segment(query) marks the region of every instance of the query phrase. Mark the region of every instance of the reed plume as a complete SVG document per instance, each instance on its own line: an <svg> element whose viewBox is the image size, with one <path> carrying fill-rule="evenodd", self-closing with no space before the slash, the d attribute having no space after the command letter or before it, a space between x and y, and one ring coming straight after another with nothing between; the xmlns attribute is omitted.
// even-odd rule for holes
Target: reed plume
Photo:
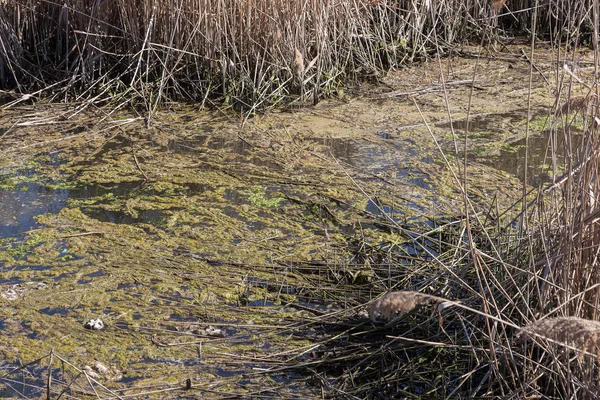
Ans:
<svg viewBox="0 0 600 400"><path fill-rule="evenodd" d="M390 321L401 316L409 313L421 305L428 305L436 303L448 303L448 300L440 297L434 296L413 291L397 291L386 294L369 305L368 310L369 317L373 322L380 321Z"/></svg>
<svg viewBox="0 0 600 400"><path fill-rule="evenodd" d="M580 350L582 356L587 352L600 356L600 321L591 320L575 317L558 317L554 318L547 318L530 323L523 328L522 336L532 338L539 336L545 337L551 339L556 342L562 343Z"/></svg>

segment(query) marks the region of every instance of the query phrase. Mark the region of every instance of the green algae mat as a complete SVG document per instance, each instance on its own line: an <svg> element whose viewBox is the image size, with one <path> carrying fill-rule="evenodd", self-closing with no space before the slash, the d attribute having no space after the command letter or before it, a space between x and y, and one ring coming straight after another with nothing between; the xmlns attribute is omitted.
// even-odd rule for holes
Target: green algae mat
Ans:
<svg viewBox="0 0 600 400"><path fill-rule="evenodd" d="M291 108L248 119L176 105L153 116L152 122L126 112L84 109L69 105L22 104L2 111L0 178L0 398L60 397L69 398L211 398L241 397L316 398L334 394L344 370L319 369L323 359L334 360L340 337L379 330L365 318L364 304L387 289L412 289L433 285L447 254L445 246L464 213L461 185L466 149L468 174L467 193L479 213L509 226L516 213L502 213L522 197L522 146L526 128L529 63L518 54L479 60L474 80L475 59L467 57L442 62L445 85L441 84L439 65L433 61L390 74L381 84L348 90L344 98L327 100L308 108ZM540 56L533 82L530 130L535 170L529 183L540 184L547 178L545 122L555 96L551 73L554 61ZM470 120L465 122L470 97Z"/></svg>

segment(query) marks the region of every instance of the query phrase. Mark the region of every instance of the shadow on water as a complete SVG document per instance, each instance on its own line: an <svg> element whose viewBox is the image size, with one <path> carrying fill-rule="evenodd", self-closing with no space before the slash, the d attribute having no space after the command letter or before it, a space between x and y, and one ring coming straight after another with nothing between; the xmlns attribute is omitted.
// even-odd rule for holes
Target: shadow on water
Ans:
<svg viewBox="0 0 600 400"><path fill-rule="evenodd" d="M67 205L69 199L84 199L111 194L118 196L128 194L140 188L140 183L122 183L106 186L102 185L86 186L73 189L58 189L47 187L44 183L24 182L7 189L0 187L0 238L17 237L23 233L39 227L36 221L36 216L48 213L57 213ZM114 216L108 211L103 219L112 222L123 220L116 212ZM35 171L28 171L27 177L33 176ZM158 216L148 215L149 220Z"/></svg>
<svg viewBox="0 0 600 400"><path fill-rule="evenodd" d="M451 125L454 130L466 131L468 127L469 132L483 131L496 132L501 132L506 131L520 123L522 123L527 117L527 108L506 113L493 113L476 116L467 121L466 119L454 121L452 123L446 122L436 124L437 127L450 129ZM532 115L539 116L546 115L548 111L542 110L532 110Z"/></svg>
<svg viewBox="0 0 600 400"><path fill-rule="evenodd" d="M188 139L169 139L166 149L171 152L182 155L195 155L207 153L207 151L223 151L229 155L233 155L236 161L248 163L258 167L266 167L278 170L282 167L270 159L262 158L253 151L253 146L243 140L236 138L227 138L219 136L198 135Z"/></svg>
<svg viewBox="0 0 600 400"><path fill-rule="evenodd" d="M550 118L547 118L547 110L532 110L533 121L538 121L544 131L531 134L528 141L529 148L527 153L525 138L508 144L499 150L499 154L491 156L477 157L482 163L496 169L504 171L516 177L522 181L524 176L525 160L526 151L528 158L528 185L537 186L549 181L548 166L551 162L550 139ZM477 139L484 142L487 140L496 141L504 139L494 136L499 133L503 133L507 136L514 132L514 128L523 122L527 117L527 110L523 109L508 113L490 114L474 117L467 124L467 120L453 121L452 126L460 135L464 135L464 131L468 129ZM564 165L566 161L566 145L563 135L557 135L555 147L555 156L557 165ZM572 147L576 150L581 144L582 138L581 131L574 127L575 134L571 135ZM450 123L442 123L435 125L439 128L450 128Z"/></svg>

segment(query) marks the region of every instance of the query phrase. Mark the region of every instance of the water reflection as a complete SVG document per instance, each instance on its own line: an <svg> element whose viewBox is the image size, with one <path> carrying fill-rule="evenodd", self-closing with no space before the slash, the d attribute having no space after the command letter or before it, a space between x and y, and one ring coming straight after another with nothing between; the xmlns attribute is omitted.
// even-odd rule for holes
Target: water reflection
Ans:
<svg viewBox="0 0 600 400"><path fill-rule="evenodd" d="M36 216L46 213L57 213L65 206L69 197L69 190L63 189L49 189L42 185L34 183L24 183L17 186L15 190L10 190L0 189L0 238L14 237L37 227Z"/></svg>
<svg viewBox="0 0 600 400"><path fill-rule="evenodd" d="M550 140L547 134L539 136L530 137L528 143L529 148L528 157L528 184L536 187L551 180L548 169L551 162L551 151L549 147ZM525 157L527 149L525 145L525 138L513 144L510 148L501 150L499 156L486 158L483 163L497 169L505 171L521 180L523 179L525 166ZM555 158L558 166L565 165L567 159L565 141L563 137L559 137L555 146ZM571 135L572 149L576 149L580 147L583 139L583 135Z"/></svg>

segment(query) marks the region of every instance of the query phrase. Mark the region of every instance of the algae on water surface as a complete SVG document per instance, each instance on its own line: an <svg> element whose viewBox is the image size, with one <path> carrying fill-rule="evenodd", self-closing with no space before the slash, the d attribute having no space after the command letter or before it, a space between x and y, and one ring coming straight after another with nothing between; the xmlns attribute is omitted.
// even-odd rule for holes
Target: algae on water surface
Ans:
<svg viewBox="0 0 600 400"><path fill-rule="evenodd" d="M478 71L487 79L477 81L471 111L476 123L463 125L470 86L464 83L449 86L447 94L440 92L437 65L417 65L385 78L387 83L401 92L412 92L432 131L430 135L411 98L381 93L381 87L366 89L344 102L330 100L310 108L276 112L249 120L243 127L227 118L182 107L159 114L152 129L135 120L118 127L108 122L98 123L75 135L64 135L85 121L72 119L39 129L21 126L5 137L1 194L0 317L5 333L0 340L4 371L33 361L25 370L39 378L48 360L33 362L53 352L80 369L99 362L122 371L122 379L98 378L123 395L141 396L152 388L173 397L185 386L194 393L236 394L249 397L276 393L287 398L322 395L306 364L328 351L328 341L351 323L367 332L371 328L356 311L373 296L392 287L447 279L433 260L444 255L444 241L460 218L463 197L451 169L463 168L464 135L468 133L468 197L491 218L501 218L490 209L505 209L522 194L517 157L507 166L493 159L509 157L502 151L525 133L526 98L516 94L526 68L508 68L505 61L492 60ZM454 59L451 79L461 83L473 77L473 60ZM533 100L535 110L542 110L553 100L536 90ZM83 329L84 322L101 317L107 328L96 332ZM77 369L65 369L54 381L62 382L77 378ZM90 384L78 380L73 389L90 396ZM43 393L44 385L35 379L29 395ZM443 96L448 98L454 121L450 126ZM428 276L415 279L412 272L415 265ZM1 397L20 396L5 385ZM47 105L58 114L69 115L70 110ZM17 110L8 115L15 120L27 117ZM530 125L541 142L545 134ZM544 87L544 80L536 76L535 87ZM438 90L414 91L425 86Z"/></svg>

